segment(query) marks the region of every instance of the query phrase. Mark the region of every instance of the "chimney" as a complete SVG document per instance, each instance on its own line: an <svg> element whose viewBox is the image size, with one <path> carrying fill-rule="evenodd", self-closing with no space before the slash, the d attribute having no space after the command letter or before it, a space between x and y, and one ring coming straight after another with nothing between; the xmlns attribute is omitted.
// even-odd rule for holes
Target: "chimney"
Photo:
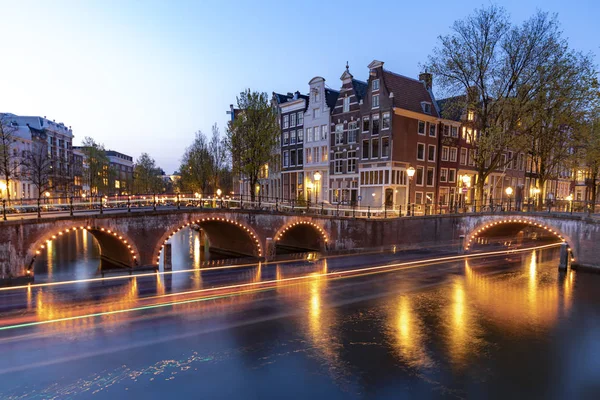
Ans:
<svg viewBox="0 0 600 400"><path fill-rule="evenodd" d="M298 91L296 91L294 95L294 99L299 99L300 97L300 92Z"/></svg>
<svg viewBox="0 0 600 400"><path fill-rule="evenodd" d="M432 74L426 71L420 74L419 75L419 80L423 82L428 90L431 90L432 88Z"/></svg>

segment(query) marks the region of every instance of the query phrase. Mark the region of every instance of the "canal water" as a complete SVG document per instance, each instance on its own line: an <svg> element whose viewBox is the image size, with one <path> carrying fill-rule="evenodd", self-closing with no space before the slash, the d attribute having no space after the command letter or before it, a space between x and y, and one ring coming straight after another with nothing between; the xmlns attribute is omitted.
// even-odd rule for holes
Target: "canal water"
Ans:
<svg viewBox="0 0 600 400"><path fill-rule="evenodd" d="M600 391L600 275L570 270L564 274L557 271L558 255L556 250L538 250L516 255L434 264L376 274L366 273L345 279L327 279L324 274L339 270L357 260L367 266L377 257L324 259L304 265L286 264L252 267L208 273L200 271L187 276L129 280L108 292L123 306L134 305L141 296L164 294L178 278L182 287L209 287L211 283L250 282L276 278L277 283L272 289L161 308L0 332L0 399L131 399L195 398L200 399L295 399L317 398L338 399L468 399L599 399ZM75 309L76 303L67 301L78 290L63 288L60 292L44 291L33 300L40 314L71 315L61 311ZM182 235L181 247L173 246L173 255L181 258L175 265L194 266L194 235ZM88 275L93 274L93 255L74 264ZM310 273L314 278L291 285L285 278ZM56 274L63 269L53 264L51 270ZM84 286L92 294L98 288Z"/></svg>

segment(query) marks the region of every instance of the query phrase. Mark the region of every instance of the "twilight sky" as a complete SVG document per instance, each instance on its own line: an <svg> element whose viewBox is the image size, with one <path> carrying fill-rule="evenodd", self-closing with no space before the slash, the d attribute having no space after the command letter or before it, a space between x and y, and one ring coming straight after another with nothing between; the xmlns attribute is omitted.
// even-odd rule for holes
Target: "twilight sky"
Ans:
<svg viewBox="0 0 600 400"><path fill-rule="evenodd" d="M307 91L308 81L316 75L323 76L330 87L337 89L347 60L355 78L366 79L368 64L374 59L385 61L387 69L416 78L420 66L436 44L438 35L448 32L450 24L486 2L466 0L411 2L393 0L357 1L315 1L290 2L278 1L198 0L194 1L64 0L0 0L0 31L2 59L0 66L0 112L45 116L73 127L76 145L86 136L91 136L109 148L137 157L147 151L168 174L178 168L182 152L191 142L196 129L208 134L215 121L224 133L229 105L243 88L272 92ZM539 9L558 13L564 34L574 48L600 55L600 3L596 0L503 0L498 2L508 9L514 21L520 21Z"/></svg>

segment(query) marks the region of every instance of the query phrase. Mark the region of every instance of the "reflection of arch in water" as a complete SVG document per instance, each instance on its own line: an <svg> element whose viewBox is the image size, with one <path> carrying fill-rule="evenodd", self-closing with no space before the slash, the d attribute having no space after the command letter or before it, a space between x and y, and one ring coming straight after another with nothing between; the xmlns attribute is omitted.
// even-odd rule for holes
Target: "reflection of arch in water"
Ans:
<svg viewBox="0 0 600 400"><path fill-rule="evenodd" d="M537 221L525 218L507 218L504 219L487 222L476 227L467 237L465 244L465 250L469 250L476 242L477 238L485 237L486 234L503 233L515 235L525 227L533 227L544 231L552 235L563 242L567 242L566 237L556 229Z"/></svg>
<svg viewBox="0 0 600 400"><path fill-rule="evenodd" d="M138 253L135 245L122 234L113 230L104 227L90 226L73 226L44 235L31 246L28 255L29 260L26 272L30 276L32 273L33 265L38 255L47 248L48 244L68 234L80 231L88 231L96 240L100 248L101 256L101 260L112 266L129 268L138 265Z"/></svg>
<svg viewBox="0 0 600 400"><path fill-rule="evenodd" d="M465 277L466 287L481 308L496 321L502 322L502 327L513 330L531 326L532 323L543 326L551 326L556 320L560 311L566 312L570 309L573 278L572 270L565 277L559 276L555 269L540 270L539 254L534 250L528 258L523 257L524 263L521 275L515 275L487 276L479 273L476 267L472 267L468 260L465 260Z"/></svg>
<svg viewBox="0 0 600 400"><path fill-rule="evenodd" d="M193 225L197 225L205 231L208 237L211 247L215 247L250 256L262 257L263 253L262 248L257 233L251 228L237 221L223 217L206 217L182 224L170 229L163 236L159 242L155 251L156 257L156 266L160 261L160 256L165 245L172 237L183 229L188 228Z"/></svg>
<svg viewBox="0 0 600 400"><path fill-rule="evenodd" d="M325 249L328 242L328 238L326 232L322 227L311 221L304 220L302 221L297 221L284 226L275 234L276 243L278 248L285 248L289 250L294 250L302 252L307 251L321 251Z"/></svg>

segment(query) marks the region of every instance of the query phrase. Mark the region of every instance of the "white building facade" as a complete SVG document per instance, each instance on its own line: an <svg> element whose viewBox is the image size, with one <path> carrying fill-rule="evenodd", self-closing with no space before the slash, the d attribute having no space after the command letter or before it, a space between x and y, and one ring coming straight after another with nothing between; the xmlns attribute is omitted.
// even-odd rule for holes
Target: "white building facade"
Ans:
<svg viewBox="0 0 600 400"><path fill-rule="evenodd" d="M328 200L329 164L330 140L329 129L331 108L335 106L339 92L331 90L325 87L325 79L317 76L309 81L309 97L307 109L304 115L304 181L305 198L311 203L320 203Z"/></svg>

